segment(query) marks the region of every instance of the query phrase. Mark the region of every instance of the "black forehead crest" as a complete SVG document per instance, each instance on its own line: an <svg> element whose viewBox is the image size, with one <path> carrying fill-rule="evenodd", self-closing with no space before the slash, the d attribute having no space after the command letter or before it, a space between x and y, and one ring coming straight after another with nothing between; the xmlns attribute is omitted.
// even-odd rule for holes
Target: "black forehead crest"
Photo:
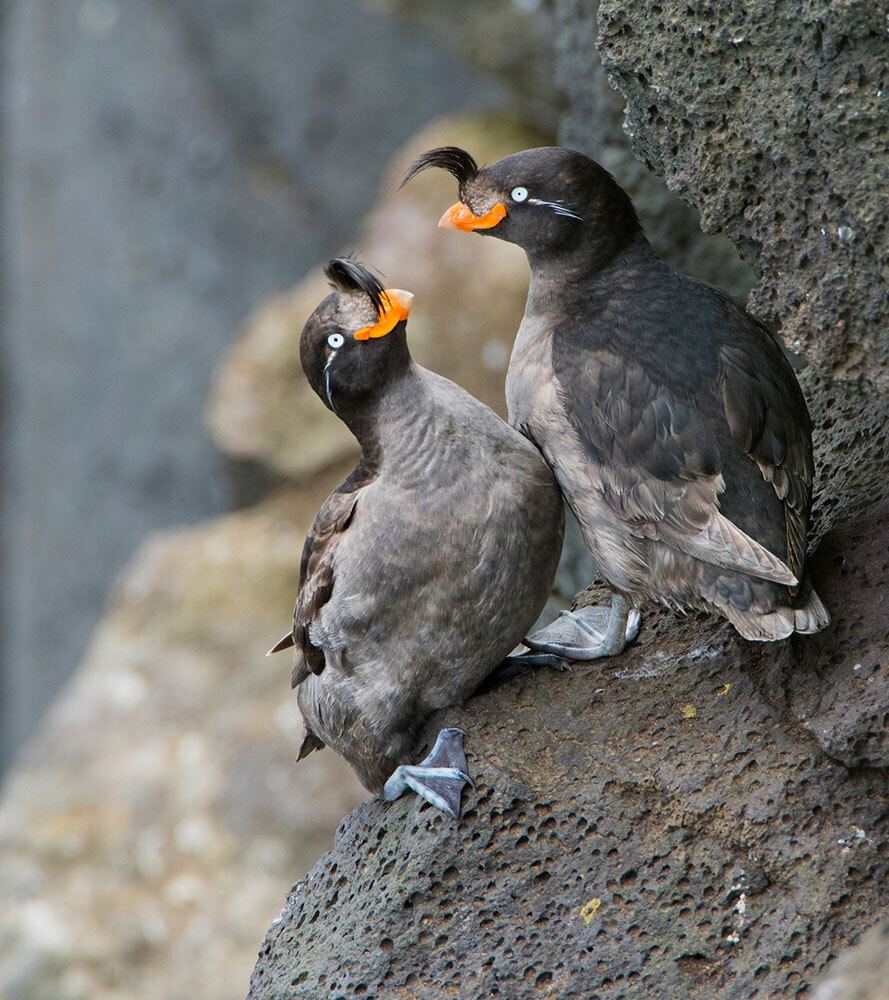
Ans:
<svg viewBox="0 0 889 1000"><path fill-rule="evenodd" d="M384 310L382 298L384 291L383 285L378 278L359 262L349 257L341 257L330 260L324 268L324 272L334 290L342 292L350 292L359 291L365 294L370 298L381 316Z"/></svg>
<svg viewBox="0 0 889 1000"><path fill-rule="evenodd" d="M401 183L400 188L419 173L428 168L435 167L444 169L451 173L456 179L460 188L476 177L479 171L479 167L473 157L464 149L454 146L447 146L432 149L425 152L414 161L408 169Z"/></svg>

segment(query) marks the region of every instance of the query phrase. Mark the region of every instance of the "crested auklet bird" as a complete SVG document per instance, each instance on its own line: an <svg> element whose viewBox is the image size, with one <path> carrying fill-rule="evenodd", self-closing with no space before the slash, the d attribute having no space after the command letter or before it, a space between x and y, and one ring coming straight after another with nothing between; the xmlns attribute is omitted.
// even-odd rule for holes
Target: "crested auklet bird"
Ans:
<svg viewBox="0 0 889 1000"><path fill-rule="evenodd" d="M572 660L618 654L639 625L631 606L647 597L674 607L718 610L748 640L775 640L824 628L829 616L804 573L813 471L810 418L798 381L775 337L726 292L676 272L655 256L629 198L605 169L582 153L556 146L517 152L482 170L463 148L445 147L427 151L411 165L402 184L427 167L442 167L457 178L460 201L447 210L438 225L498 237L524 248L532 270L526 308L509 363L506 391L510 423L537 444L551 466L613 597L605 629L596 628L595 609L575 612L527 642L530 647Z"/></svg>
<svg viewBox="0 0 889 1000"><path fill-rule="evenodd" d="M461 792L468 777L460 730L442 730L431 753L418 766L409 762L418 728L432 711L464 701L502 664L540 614L548 596L561 550L564 518L560 491L537 449L486 406L453 383L413 363L407 344L406 321L413 296L398 289L384 290L377 278L353 259L336 258L324 270L334 289L312 313L300 337L300 357L307 379L324 404L346 423L362 447L357 468L326 500L306 537L293 628L270 652L294 646L292 679L307 729L299 757L327 744L347 759L366 788L391 801L409 787L449 815L458 816Z"/></svg>

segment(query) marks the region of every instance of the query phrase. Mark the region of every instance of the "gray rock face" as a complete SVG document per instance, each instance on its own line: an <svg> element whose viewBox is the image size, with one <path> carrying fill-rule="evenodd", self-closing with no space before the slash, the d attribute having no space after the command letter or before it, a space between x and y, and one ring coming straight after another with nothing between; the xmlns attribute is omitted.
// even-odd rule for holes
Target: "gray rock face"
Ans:
<svg viewBox="0 0 889 1000"><path fill-rule="evenodd" d="M889 246L889 222L885 194L889 186L889 63L886 57L886 11L878 4L863 2L806 2L786 6L767 0L736 0L718 5L706 0L656 0L631 4L603 0L599 10L599 44L604 66L627 100L627 128L639 156L676 191L699 208L705 229L725 232L761 276L750 303L759 316L781 324L783 338L793 350L806 355L826 374L851 380L865 375L889 391L889 277L885 267Z"/></svg>
<svg viewBox="0 0 889 1000"><path fill-rule="evenodd" d="M822 51L799 41L820 16L837 25L834 8L818 8L807 23L769 3L713 5L602 3L599 13L601 59L594 46L598 3L594 0L557 0L561 32L558 67L571 104L563 122L563 140L589 152L609 168L633 196L655 248L676 268L713 282L743 297L750 288L749 275L723 238L700 236L696 211L678 201L677 194L697 208L705 231L725 233L760 277L747 302L752 312L777 327L786 344L811 362L800 376L813 418L817 476L811 539L815 543L828 528L888 495L889 478L884 471L889 450L889 383L885 382L889 319L886 277L878 262L887 257L884 193L889 187L889 156L878 157L859 170L874 144L886 143L889 97L876 107L869 87L885 74L885 40L874 37L875 11L866 5L842 6L850 44ZM844 241L821 231L839 203L843 186L856 189L845 197L850 209L873 221L867 240ZM666 182L673 195L630 154L619 130L625 102L634 151ZM803 74L814 89L804 102L796 76ZM857 78L860 64L869 86L852 87L844 80ZM602 63L622 93L608 88ZM798 127L774 125L783 114ZM859 361L841 363L844 352ZM806 119L799 108L814 107Z"/></svg>
<svg viewBox="0 0 889 1000"><path fill-rule="evenodd" d="M79 659L112 577L148 530L200 518L226 506L224 474L200 420L214 366L239 322L260 298L284 288L351 238L374 197L381 170L395 148L432 117L462 105L500 100L498 85L481 80L457 57L356 1L284 3L277 0L120 3L116 0L39 3L16 0L3 4L3 164L0 173L3 291L0 325L4 406L0 607L4 665L1 759L11 751Z"/></svg>
<svg viewBox="0 0 889 1000"><path fill-rule="evenodd" d="M647 619L642 638L618 660L563 676L543 671L430 720L426 740L445 724L465 728L470 766L479 786L465 794L463 820L454 823L411 796L388 807L375 800L360 807L342 824L334 848L293 891L264 943L251 985L251 1000L312 997L479 996L673 1000L677 997L773 1000L797 996L816 981L844 942L889 913L884 889L889 871L889 800L884 771L872 768L885 735L882 716L836 709L857 704L855 668L831 649L831 634L775 647L745 642L713 619L683 620L665 612ZM883 625L883 644L870 650L883 666L869 674L874 699L889 705L885 628L886 577L874 578L872 552L889 550L884 509L865 523L827 538L815 578L828 603L850 588L856 595L848 623L839 612L839 642L853 621L867 633ZM804 688L830 720L831 736L807 732L790 713ZM782 682L792 670L802 670L787 703ZM836 563L837 552L861 571L851 580Z"/></svg>
<svg viewBox="0 0 889 1000"><path fill-rule="evenodd" d="M804 643L805 655L789 656L763 650L761 675L780 682L781 691L771 690L776 703L796 717L830 758L851 767L889 768L889 681L884 677L889 668L889 543L889 502L882 502L844 530L831 532L823 541L811 563L813 575L824 580L821 596L832 615L831 627Z"/></svg>

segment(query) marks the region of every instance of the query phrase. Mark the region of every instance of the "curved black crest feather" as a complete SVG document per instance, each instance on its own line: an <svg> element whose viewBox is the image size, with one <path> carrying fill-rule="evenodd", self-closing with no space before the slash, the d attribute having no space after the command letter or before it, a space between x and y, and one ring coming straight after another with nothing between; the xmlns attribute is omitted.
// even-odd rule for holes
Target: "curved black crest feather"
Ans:
<svg viewBox="0 0 889 1000"><path fill-rule="evenodd" d="M330 260L324 267L324 273L335 290L343 292L361 291L369 297L381 316L384 310L382 299L384 288L380 280L359 262L348 257L341 257Z"/></svg>
<svg viewBox="0 0 889 1000"><path fill-rule="evenodd" d="M419 173L428 168L435 167L445 169L455 177L461 190L466 183L474 178L479 173L479 168L473 157L464 149L454 146L435 148L427 151L417 158L408 169L400 185L399 189Z"/></svg>

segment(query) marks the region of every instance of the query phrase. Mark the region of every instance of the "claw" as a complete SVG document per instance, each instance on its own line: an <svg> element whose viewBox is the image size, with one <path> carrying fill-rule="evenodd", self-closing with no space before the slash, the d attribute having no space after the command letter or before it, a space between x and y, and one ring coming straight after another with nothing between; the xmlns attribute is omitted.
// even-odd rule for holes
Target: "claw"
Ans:
<svg viewBox="0 0 889 1000"><path fill-rule="evenodd" d="M527 652L508 656L483 680L473 693L472 697L491 691L515 677L527 672L528 668L548 668L558 671L569 671L573 668L566 659L549 653ZM526 640L522 642L527 645Z"/></svg>
<svg viewBox="0 0 889 1000"><path fill-rule="evenodd" d="M639 608L632 608L629 612L627 621L626 632L625 634L627 643L633 642L638 635L641 624L641 614Z"/></svg>

